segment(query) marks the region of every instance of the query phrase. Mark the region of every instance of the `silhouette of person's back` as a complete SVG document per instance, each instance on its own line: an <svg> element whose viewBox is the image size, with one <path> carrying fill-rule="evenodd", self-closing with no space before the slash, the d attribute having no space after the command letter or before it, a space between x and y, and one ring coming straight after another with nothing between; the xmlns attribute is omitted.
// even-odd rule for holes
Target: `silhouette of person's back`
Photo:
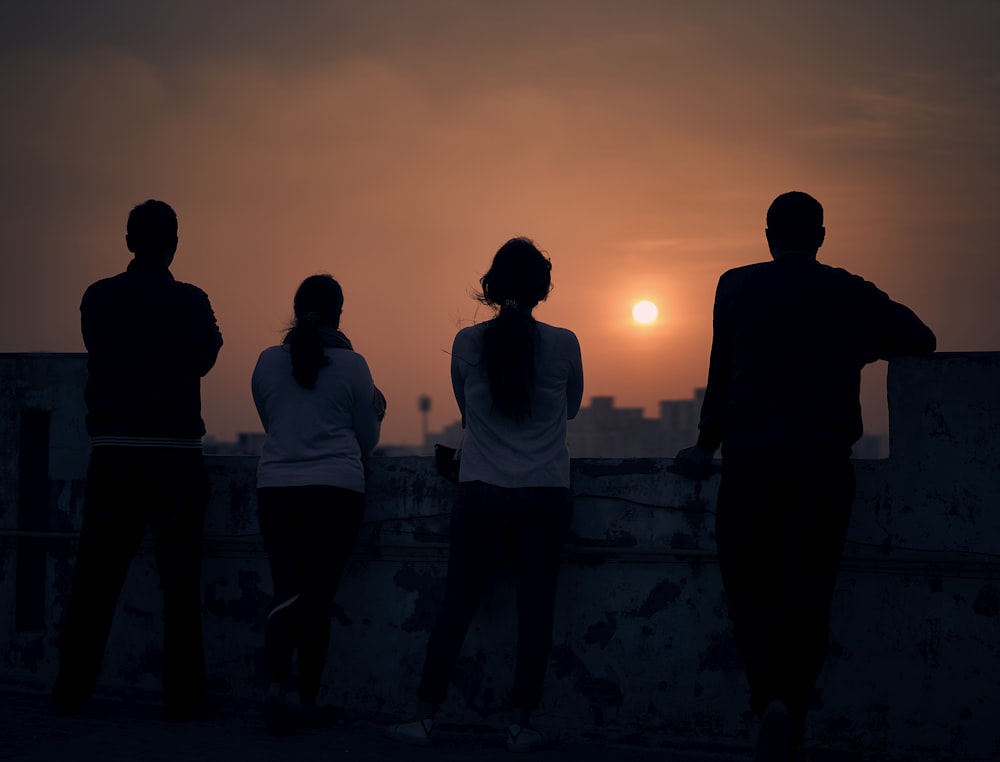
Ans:
<svg viewBox="0 0 1000 762"><path fill-rule="evenodd" d="M723 464L716 522L716 540L734 633L751 689L751 707L762 720L757 759L788 759L803 739L806 712L827 651L830 605L856 487L850 449L861 435L860 374L863 365L895 353L923 353L935 350L935 336L912 312L860 277L815 261L825 237L822 206L806 193L792 192L779 196L768 209L766 233L773 260L730 270L721 276L715 298L713 345L697 445L677 453L677 465L692 474L703 473L715 450L722 446Z"/></svg>
<svg viewBox="0 0 1000 762"><path fill-rule="evenodd" d="M94 283L86 290L81 305L82 333L88 351L87 426L93 444L87 476L83 523L72 592L67 606L60 642L60 669L53 688L53 710L62 714L79 714L95 688L118 599L127 571L148 526L152 531L164 602L163 695L166 717L175 720L194 719L209 710L205 700L205 666L201 630L200 583L202 530L208 499L208 486L200 442L206 430L201 416L200 380L213 366L223 342L207 295L195 286L175 281L169 270L178 243L175 211L162 201L150 200L133 208L128 219L126 244L135 257L124 273Z"/></svg>
<svg viewBox="0 0 1000 762"><path fill-rule="evenodd" d="M386 400L374 384L368 364L340 329L344 302L342 285L327 273L308 276L298 287L293 301L294 321L280 345L268 347L260 353L251 380L252 395L266 435L257 468L257 515L273 584L274 604L267 614L264 632L265 664L268 686L262 709L265 726L270 733L285 734L299 727L322 727L335 717L330 708L317 703L329 646L331 613L338 586L364 515L367 474L366 461L377 444ZM297 661L298 712L290 712L285 699L294 656Z"/></svg>
<svg viewBox="0 0 1000 762"><path fill-rule="evenodd" d="M428 641L420 685L416 719L389 727L387 735L405 743L428 746L432 741L436 713L443 702L466 635L494 571L512 555L515 579L518 632L513 682L508 702L515 713L506 737L507 750L519 753L541 748L547 740L531 723L532 713L539 707L550 650L560 559L571 520L570 461L566 440L567 422L579 412L583 391L583 367L579 341L572 331L535 320L532 312L551 290L551 261L527 238L513 238L500 247L482 278L479 300L496 312L491 320L459 330L452 347L452 384L465 432L449 532L449 555L444 598Z"/></svg>
<svg viewBox="0 0 1000 762"><path fill-rule="evenodd" d="M727 453L766 446L791 457L815 449L831 449L846 453L863 432L859 402L861 368L890 353L929 351L934 338L906 307L891 301L873 285L845 271L818 262L805 252L781 254L777 260L728 272L720 281L716 305L713 359L717 359L716 371L728 371L724 387L716 378L707 390L709 413L717 403L721 409L715 421L703 419L705 426L725 426L724 442L719 429L704 432L721 441ZM724 388L725 399L717 399Z"/></svg>

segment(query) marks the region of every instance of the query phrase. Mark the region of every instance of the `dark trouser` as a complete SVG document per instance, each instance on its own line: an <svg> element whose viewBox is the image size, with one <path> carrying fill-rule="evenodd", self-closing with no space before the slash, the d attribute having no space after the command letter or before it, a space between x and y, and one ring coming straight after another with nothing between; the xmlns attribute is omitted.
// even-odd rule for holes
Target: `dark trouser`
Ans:
<svg viewBox="0 0 1000 762"><path fill-rule="evenodd" d="M751 708L759 716L772 700L783 700L795 719L800 736L813 690L828 651L830 609L855 491L855 475L849 458L833 456L796 464L769 463L759 459L725 455L719 492L716 533L722 579L729 599L729 616L751 690Z"/></svg>
<svg viewBox="0 0 1000 762"><path fill-rule="evenodd" d="M269 613L265 628L265 646L268 683L286 683L294 652L298 650L298 692L301 697L314 700L318 696L330 638L330 619L334 597L364 513L365 497L363 493L332 486L315 485L291 487L266 487L258 489L259 523L270 566L274 591L274 606Z"/></svg>
<svg viewBox="0 0 1000 762"><path fill-rule="evenodd" d="M207 476L201 449L143 448L97 446L91 454L86 483L83 522L73 584L65 615L60 641L60 669L53 690L53 698L83 704L92 694L96 684L120 593L133 558L149 526L154 540L154 553L163 596L164 623L162 681L164 707L181 711L201 704L205 693L205 668L201 613L201 582L202 534L209 493Z"/></svg>
<svg viewBox="0 0 1000 762"><path fill-rule="evenodd" d="M557 487L503 488L479 482L458 484L450 526L450 545L445 596L429 640L418 696L421 701L440 705L445 699L448 684L470 624L478 609L487 586L498 567L513 554L515 569L518 628L515 674L509 704L516 709L533 710L538 706L551 648L555 596L563 546L568 530L572 512L569 489Z"/></svg>

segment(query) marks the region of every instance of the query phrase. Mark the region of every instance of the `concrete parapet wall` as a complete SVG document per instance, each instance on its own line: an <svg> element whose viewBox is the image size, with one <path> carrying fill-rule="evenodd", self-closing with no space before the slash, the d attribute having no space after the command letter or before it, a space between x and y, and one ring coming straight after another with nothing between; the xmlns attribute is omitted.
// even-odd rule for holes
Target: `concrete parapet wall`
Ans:
<svg viewBox="0 0 1000 762"><path fill-rule="evenodd" d="M834 603L831 647L816 695L807 735L811 745L885 753L889 758L986 758L1000 752L997 710L1000 702L1000 414L1000 352L895 360L889 365L890 459L858 462L858 498ZM747 744L753 735L745 682L729 629L712 538L718 474L696 483L674 474L670 459L573 461L574 518L560 581L553 650L539 723L564 735L649 743ZM58 628L72 577L75 530L79 527L87 442L82 430L80 356L0 356L1 398L3 470L0 485L0 678L47 686L55 675ZM387 723L411 710L426 642L443 590L452 486L436 475L431 458L375 458L365 520L337 599L324 698ZM207 658L214 691L253 699L263 691L263 622L271 602L270 578L255 519L255 457L208 457L213 489L207 524L203 582ZM441 719L471 725L501 725L512 671L516 633L512 579L502 572L487 595L466 642ZM160 689L161 607L150 547L143 547L123 591L99 688ZM51 410L44 530L22 528L26 507L17 482L35 472L20 466L21 409ZM30 549L43 559L44 584L36 587L16 578ZM45 601L37 621L19 614L38 589ZM52 371L62 361L70 373Z"/></svg>

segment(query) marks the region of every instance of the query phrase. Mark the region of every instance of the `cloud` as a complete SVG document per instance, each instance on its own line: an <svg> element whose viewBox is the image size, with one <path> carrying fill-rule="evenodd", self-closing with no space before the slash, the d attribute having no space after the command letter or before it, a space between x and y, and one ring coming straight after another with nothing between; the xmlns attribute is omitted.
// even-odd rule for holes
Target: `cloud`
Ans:
<svg viewBox="0 0 1000 762"><path fill-rule="evenodd" d="M941 315L955 313L948 290L974 286L961 311L976 314L948 331L956 337L977 333L996 309L978 285L987 273L1000 163L994 10L975 2L949 15L915 2L904 15L857 1L817 7L781 3L744 8L634 0L488 4L459 1L328 3L196 2L183 0L168 7L107 2L5 6L0 27L0 99L8 106L0 126L0 199L8 213L0 235L0 315L6 349L79 349L77 302L87 283L124 267L123 222L129 206L153 195L170 201L180 214L181 246L174 272L209 291L228 340L206 406L222 431L254 424L248 400L237 394L260 348L281 334L296 284L309 273L328 270L344 281L351 332L398 400L429 389L439 401L433 415L447 416L446 348L457 325L483 317L468 296L496 247L511 234L531 235L553 256L557 289L545 311L590 337L589 360L606 380L622 368L622 347L601 344L602 320L617 319L618 304L640 281L663 285L677 314L691 315L689 355L708 342L712 290L719 271L766 256L761 234L765 207L777 193L796 188L814 192L826 205L831 228L826 250L836 262L904 285L899 298L917 295ZM651 378L641 387L619 372L622 392L654 402L659 394ZM415 405L388 424L388 433L418 430ZM945 242L951 251L947 281L935 270Z"/></svg>

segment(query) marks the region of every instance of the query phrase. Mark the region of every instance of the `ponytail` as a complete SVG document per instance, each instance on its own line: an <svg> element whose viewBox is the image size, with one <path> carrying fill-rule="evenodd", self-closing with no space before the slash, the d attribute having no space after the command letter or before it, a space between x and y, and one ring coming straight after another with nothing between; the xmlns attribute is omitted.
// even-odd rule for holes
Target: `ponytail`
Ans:
<svg viewBox="0 0 1000 762"><path fill-rule="evenodd" d="M344 300L340 284L328 274L317 274L306 278L299 287L294 298L295 322L287 332L283 342L290 347L293 376L299 385L306 389L315 389L320 369L328 365L329 361L324 352L325 343L321 329L338 329Z"/></svg>
<svg viewBox="0 0 1000 762"><path fill-rule="evenodd" d="M329 364L329 359L325 356L323 338L314 323L302 322L292 327L287 333L283 343L288 345L290 349L293 376L299 385L306 389L314 389L318 378L319 370Z"/></svg>
<svg viewBox="0 0 1000 762"><path fill-rule="evenodd" d="M513 302L508 301L486 328L483 335L483 354L494 408L502 414L515 420L520 420L530 417L532 392L535 384L535 347L536 325L530 314L523 311Z"/></svg>
<svg viewBox="0 0 1000 762"><path fill-rule="evenodd" d="M498 310L496 317L488 323L483 335L483 356L494 407L500 413L515 420L527 419L531 414L531 402L535 384L535 361L537 325L532 315L533 308L547 296L551 288L551 263L529 238L519 237L508 240L497 252L490 267L480 280L482 290L477 296L479 301Z"/></svg>

